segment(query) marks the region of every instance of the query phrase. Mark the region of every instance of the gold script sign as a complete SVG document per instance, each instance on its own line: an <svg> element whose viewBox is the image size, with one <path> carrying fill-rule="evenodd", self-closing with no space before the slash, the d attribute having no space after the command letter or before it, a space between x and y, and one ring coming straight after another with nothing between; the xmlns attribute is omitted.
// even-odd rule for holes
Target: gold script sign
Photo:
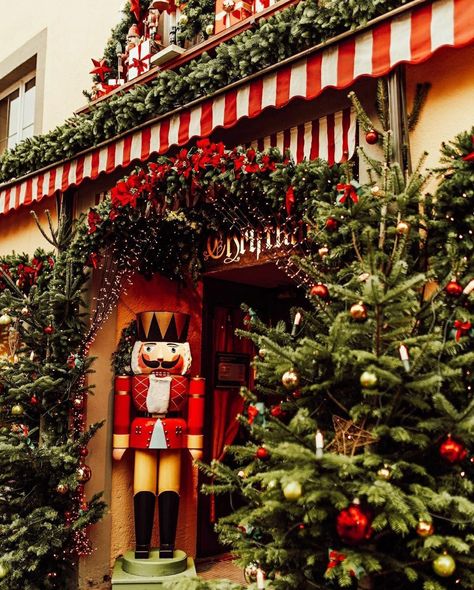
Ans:
<svg viewBox="0 0 474 590"><path fill-rule="evenodd" d="M304 241L306 234L306 228L304 224L299 224L290 230L284 229L279 225L257 229L248 229L241 232L234 230L228 233L216 232L208 236L204 256L207 266L242 264L250 264L282 255L289 254L295 245Z"/></svg>

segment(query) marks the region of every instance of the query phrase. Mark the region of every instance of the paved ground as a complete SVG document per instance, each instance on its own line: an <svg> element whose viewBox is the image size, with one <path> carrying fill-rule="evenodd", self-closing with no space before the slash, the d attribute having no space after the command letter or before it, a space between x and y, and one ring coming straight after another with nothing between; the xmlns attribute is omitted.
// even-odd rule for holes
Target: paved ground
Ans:
<svg viewBox="0 0 474 590"><path fill-rule="evenodd" d="M209 558L196 559L196 566L198 575L202 578L208 580L225 578L245 585L245 582L242 569L233 564L231 556L227 553L222 555Z"/></svg>

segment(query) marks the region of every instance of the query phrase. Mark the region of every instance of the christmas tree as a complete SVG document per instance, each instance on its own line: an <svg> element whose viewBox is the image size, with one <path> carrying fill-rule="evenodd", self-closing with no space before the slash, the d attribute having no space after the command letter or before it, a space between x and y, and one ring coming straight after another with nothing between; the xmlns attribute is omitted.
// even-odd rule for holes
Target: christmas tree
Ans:
<svg viewBox="0 0 474 590"><path fill-rule="evenodd" d="M68 248L72 236L69 225L64 222L55 230L49 216L51 235L43 234L55 248L55 255L37 251L32 260L24 255L12 255L2 260L0 268L0 332L7 344L0 359L0 589L5 590L43 590L76 588L75 573L79 557L90 553L91 549L87 535L87 527L99 519L105 507L97 496L86 502L83 485L91 478L90 468L85 464L87 442L97 429L97 424L86 430L84 426L84 404L88 389L85 379L91 363L83 347L87 327L82 314L83 294L89 271L70 258Z"/></svg>
<svg viewBox="0 0 474 590"><path fill-rule="evenodd" d="M243 507L221 520L218 526L222 541L231 545L251 581L264 588L260 577L265 574L267 587L282 589L311 589L442 590L474 587L474 460L469 453L474 441L474 405L471 388L474 265L468 219L472 219L474 170L471 135L465 134L444 149L447 162L437 198L424 198L421 163L411 176L392 158L391 137L381 103L382 127L377 131L353 96L368 143L379 143L381 154L379 161L360 151L360 156L368 165L369 182L361 187L348 173L336 186L329 185L309 203L307 221L316 254L298 261L311 282L307 309L294 309L294 325L290 331L282 323L270 329L252 315L248 334L260 349L255 361L257 382L253 391L244 391L249 410L240 420L249 432L249 443L228 449L239 465L235 470L219 462L203 468L213 480L208 492L237 494L243 498Z"/></svg>

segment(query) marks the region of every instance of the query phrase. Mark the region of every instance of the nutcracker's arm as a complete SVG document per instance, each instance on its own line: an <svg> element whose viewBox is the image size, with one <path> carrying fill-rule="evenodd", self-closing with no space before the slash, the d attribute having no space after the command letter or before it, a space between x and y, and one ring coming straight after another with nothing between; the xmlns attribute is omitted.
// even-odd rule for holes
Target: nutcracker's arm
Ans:
<svg viewBox="0 0 474 590"><path fill-rule="evenodd" d="M128 376L116 376L114 384L114 409L113 432L113 440L114 458L120 459L125 449L129 448L130 430L130 418L131 398L132 378Z"/></svg>
<svg viewBox="0 0 474 590"><path fill-rule="evenodd" d="M189 387L188 410L188 417L187 424L188 428L187 435L187 446L194 459L198 459L202 458L203 440L204 413L205 405L205 378L196 377L191 379Z"/></svg>

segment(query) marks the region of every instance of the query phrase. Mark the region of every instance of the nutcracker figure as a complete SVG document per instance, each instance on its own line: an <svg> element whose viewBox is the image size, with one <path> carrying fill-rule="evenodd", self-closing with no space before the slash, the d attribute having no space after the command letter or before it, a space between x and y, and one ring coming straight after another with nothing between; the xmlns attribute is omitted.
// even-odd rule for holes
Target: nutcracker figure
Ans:
<svg viewBox="0 0 474 590"><path fill-rule="evenodd" d="M149 555L156 498L158 493L160 544L160 558L173 557L179 505L181 456L183 449L188 449L195 459L202 455L205 381L198 377L191 379L187 376L192 360L187 335L190 315L179 312L157 311L146 311L136 315L138 338L133 347L131 365L134 376L119 376L115 378L114 434L113 438L114 458L120 459L126 448L134 449L134 508L136 541L135 558L146 559ZM132 399L138 415L131 421L130 412ZM183 418L187 405L187 419Z"/></svg>

